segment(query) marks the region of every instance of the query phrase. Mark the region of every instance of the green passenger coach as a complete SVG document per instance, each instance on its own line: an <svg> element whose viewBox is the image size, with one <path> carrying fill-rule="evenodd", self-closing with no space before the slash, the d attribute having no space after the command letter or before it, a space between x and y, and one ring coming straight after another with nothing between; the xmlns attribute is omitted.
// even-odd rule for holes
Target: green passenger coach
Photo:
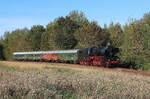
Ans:
<svg viewBox="0 0 150 99"><path fill-rule="evenodd" d="M13 55L14 60L18 60L31 61L50 61L65 62L77 62L78 58L78 53L77 55L78 49L74 50L68 50L52 51L43 51L27 52L14 52Z"/></svg>

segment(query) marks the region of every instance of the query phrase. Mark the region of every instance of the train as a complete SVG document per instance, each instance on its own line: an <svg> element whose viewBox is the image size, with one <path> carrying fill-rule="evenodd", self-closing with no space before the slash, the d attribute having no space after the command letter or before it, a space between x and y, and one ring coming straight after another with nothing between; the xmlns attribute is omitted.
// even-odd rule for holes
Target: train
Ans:
<svg viewBox="0 0 150 99"><path fill-rule="evenodd" d="M93 47L81 49L66 50L48 51L41 51L23 52L14 52L13 55L13 59L19 61L41 61L52 62L69 63L85 65L92 66L102 66L107 67L116 66L120 62L118 57L117 56L118 51L119 53L119 48L116 48L108 44L105 46L97 47Z"/></svg>

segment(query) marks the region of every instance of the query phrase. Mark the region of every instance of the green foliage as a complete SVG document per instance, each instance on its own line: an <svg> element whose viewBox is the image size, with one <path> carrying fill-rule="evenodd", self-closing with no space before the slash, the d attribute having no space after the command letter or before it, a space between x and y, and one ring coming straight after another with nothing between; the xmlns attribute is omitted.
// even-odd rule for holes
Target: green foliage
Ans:
<svg viewBox="0 0 150 99"><path fill-rule="evenodd" d="M86 17L83 12L73 11L71 11L68 16L71 20L75 22L81 27L87 23L88 23L88 19Z"/></svg>
<svg viewBox="0 0 150 99"><path fill-rule="evenodd" d="M66 18L63 17L58 18L55 22L54 27L55 38L54 36L55 45L56 45L58 49L72 49L76 46L77 42L76 38L74 36L75 31L79 28L79 26L76 22L72 21L69 17L64 17Z"/></svg>
<svg viewBox="0 0 150 99"><path fill-rule="evenodd" d="M10 32L12 33L8 32L5 32L4 37L3 44L4 42L4 54L6 59L12 59L12 53L16 51L27 51L31 50L29 43L28 41L27 43L27 36L29 32L29 30L25 28L26 29L19 30L21 29L18 29L14 31Z"/></svg>
<svg viewBox="0 0 150 99"><path fill-rule="evenodd" d="M54 23L49 23L46 27L46 31L42 34L40 46L41 46L40 49L43 50L56 50L57 49L55 43L54 39L56 34L54 32Z"/></svg>
<svg viewBox="0 0 150 99"><path fill-rule="evenodd" d="M78 41L78 46L76 47L81 48L85 48L95 46L101 45L108 37L108 34L105 32L103 30L96 22L90 22L92 23L88 23L86 24L82 27L76 32L76 37Z"/></svg>
<svg viewBox="0 0 150 99"><path fill-rule="evenodd" d="M4 41L0 40L0 60L4 60L3 49L4 51L4 45L1 43Z"/></svg>
<svg viewBox="0 0 150 99"><path fill-rule="evenodd" d="M34 25L31 29L29 34L28 37L29 42L30 41L32 48L33 51L37 51L40 50L41 37L44 32L45 32L45 28L43 26L39 25Z"/></svg>
<svg viewBox="0 0 150 99"><path fill-rule="evenodd" d="M111 23L108 28L108 32L110 33L110 41L112 45L116 47L120 47L122 45L123 39L123 31L120 24L118 23L119 24L115 24Z"/></svg>
<svg viewBox="0 0 150 99"><path fill-rule="evenodd" d="M135 67L133 68L142 69L144 68L142 64L144 64L148 62L149 59L150 61L149 54L149 50L147 49L148 47L147 36L146 37L147 33L142 29L144 29L143 27L143 23L142 25L141 21L135 21L130 24L125 26L124 30L125 34L124 40L125 40L123 44L122 45L122 54L121 58L128 61L129 62L133 62L135 65Z"/></svg>
<svg viewBox="0 0 150 99"><path fill-rule="evenodd" d="M148 62L144 63L139 65L139 69L145 70L149 70L150 68L150 63Z"/></svg>

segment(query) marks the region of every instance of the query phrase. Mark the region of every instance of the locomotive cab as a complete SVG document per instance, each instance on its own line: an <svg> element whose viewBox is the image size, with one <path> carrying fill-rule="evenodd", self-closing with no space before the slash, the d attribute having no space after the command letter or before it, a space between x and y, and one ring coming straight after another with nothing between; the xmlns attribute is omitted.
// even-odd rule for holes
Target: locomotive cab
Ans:
<svg viewBox="0 0 150 99"><path fill-rule="evenodd" d="M103 63L104 59L104 58L98 47L93 47L84 49L78 51L78 53L80 64L87 65L101 65Z"/></svg>
<svg viewBox="0 0 150 99"><path fill-rule="evenodd" d="M116 48L113 47L109 45L107 46L98 47L94 47L83 49L78 51L78 57L80 64L87 65L96 65L100 66L100 65L104 66L108 66L108 65L110 66L112 64L117 64L119 62L118 59L117 55L116 54L120 51L118 50L120 49Z"/></svg>

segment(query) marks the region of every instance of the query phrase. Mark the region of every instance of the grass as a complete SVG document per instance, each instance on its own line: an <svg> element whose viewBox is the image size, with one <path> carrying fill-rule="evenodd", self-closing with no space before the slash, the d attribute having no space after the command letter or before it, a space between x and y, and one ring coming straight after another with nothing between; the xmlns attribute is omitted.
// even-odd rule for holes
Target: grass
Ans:
<svg viewBox="0 0 150 99"><path fill-rule="evenodd" d="M120 70L110 70L102 68L100 69L94 68L90 68L82 67L77 65L63 64L56 64L28 62L7 62L1 61L0 64L0 98L7 99L117 99L115 98L120 99L120 98L127 99L125 98L132 99L134 98L139 99L149 99L150 97L150 76L146 76L138 74L123 72Z"/></svg>

